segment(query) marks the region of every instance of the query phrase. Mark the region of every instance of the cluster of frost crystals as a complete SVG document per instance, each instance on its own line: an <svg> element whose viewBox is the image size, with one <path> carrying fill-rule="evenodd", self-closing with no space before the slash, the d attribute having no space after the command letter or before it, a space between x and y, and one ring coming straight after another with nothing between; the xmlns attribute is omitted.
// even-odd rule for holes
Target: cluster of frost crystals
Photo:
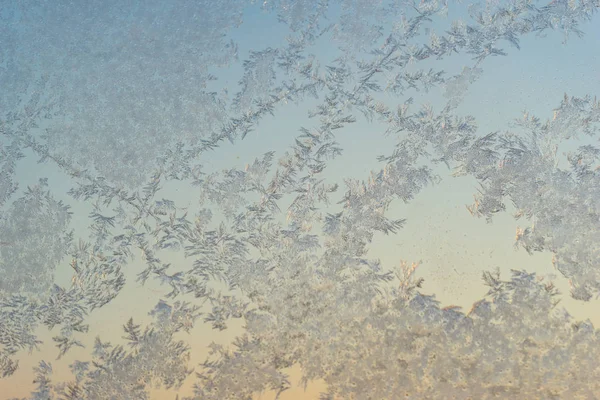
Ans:
<svg viewBox="0 0 600 400"><path fill-rule="evenodd" d="M427 166L419 167L417 162L431 156L456 168L456 175L471 175L485 183L505 157L504 138L492 134L478 137L474 119L451 114L464 93L464 86L476 79L480 68L467 69L448 83L449 105L437 116L429 106L409 115L410 100L393 110L361 95L380 88L368 78L384 69L400 66L412 56L396 49L391 36L372 64L362 63L359 69L366 75L350 94L336 80L354 75L344 64L330 70L332 92L315 114L321 117L322 125L312 131L305 128L291 151L282 158L269 186L254 185L262 200L235 218L239 237L248 236L247 242L259 250L263 257L242 266L231 266L228 278L250 297L255 308L244 313L247 332L231 351L215 346L214 358L206 362L194 399L250 398L252 394L268 388L281 393L289 383L276 372L299 363L307 380L324 379L329 386L324 398L439 398L441 393L450 398L541 398L588 397L597 391L593 349L598 335L590 323L573 323L564 310L557 309L553 285L538 281L534 275L515 271L510 281L501 281L497 274L483 275L491 291L466 314L455 307L441 308L434 298L417 292L420 282L410 282L413 268L403 264L398 272L399 289L389 288L390 274L381 271L380 263L362 258L375 230L391 234L403 224L384 217L388 205L395 197L408 201L433 179ZM335 147L332 131L355 121L341 112L344 100L389 124L391 132L406 133L391 156L382 158L388 164L366 181L347 181L342 212L321 217L317 205L328 202L323 182L314 178L323 170L326 158L319 157L325 149ZM465 47L477 55L478 64L489 55L504 54L492 45L501 37L518 45L515 35L542 29L542 22L553 17L555 10L551 7L518 21L517 16L530 7L524 3L498 12L498 18L481 17L479 30L455 28L449 38L434 41L437 47L413 53L421 59ZM227 184L213 197L215 201L230 192L237 201L233 209L220 202L230 213L242 203L247 171L226 171ZM298 193L288 211L289 226L280 228L265 215L275 209L266 202L291 191ZM310 223L322 223L326 238L322 242L310 232ZM585 384L570 378L580 372L581 362L587 365ZM499 198L488 209L493 213L503 210ZM296 179L298 172L307 174Z"/></svg>
<svg viewBox="0 0 600 400"><path fill-rule="evenodd" d="M44 303L50 299L56 299L52 292L55 269L64 256L70 245L71 233L67 231L71 216L68 206L57 200L47 191L48 187L46 180L42 180L38 185L28 188L22 197L18 199L0 217L0 375L4 376L11 375L18 366L18 362L10 358L21 349L34 349L38 343L34 331L41 319L51 318L50 313L58 308L58 304Z"/></svg>
<svg viewBox="0 0 600 400"><path fill-rule="evenodd" d="M72 244L73 233L68 230L71 214L68 206L54 199L48 190L47 180L41 180L39 184L28 188L22 197L18 198L2 216L0 223L0 269L2 276L0 283L0 375L5 376L11 375L18 368L18 362L11 358L20 350L35 350L40 343L35 332L40 324L50 329L60 326L60 330L53 338L61 358L72 346L82 346L81 342L73 337L74 333L86 333L89 329L83 321L88 312L111 301L125 284L120 267L120 257L107 257L99 252L90 251L89 247L80 241L79 247ZM65 288L54 283L55 269L64 262L68 252L73 256L70 264L74 271L71 287Z"/></svg>
<svg viewBox="0 0 600 400"><path fill-rule="evenodd" d="M143 2L95 1L75 4L63 1L49 3L28 1L11 6L20 8L11 24L17 25L20 35L16 40L21 64L40 65L51 78L59 95L64 118L54 120L46 132L46 141L54 154L86 168L93 168L97 173L123 185L138 186L155 167L156 159L178 143L193 145L218 133L226 116L226 110L216 94L206 91L205 86L211 80L210 67L226 65L236 54L236 45L225 40L224 34L239 23L242 3L234 1L202 2L181 0L167 3L159 1Z"/></svg>
<svg viewBox="0 0 600 400"><path fill-rule="evenodd" d="M23 138L42 121L49 116L53 108L53 95L46 92L47 88L45 77L40 75L33 64L21 62L18 44L19 32L13 24L15 10L11 7L3 8L0 14L0 35L2 42L0 49L0 111L0 208L4 207L11 197L17 190L19 185L14 178L18 161L24 157L23 150Z"/></svg>
<svg viewBox="0 0 600 400"><path fill-rule="evenodd" d="M556 290L531 274L515 270L511 279L503 282L496 273L483 274L490 292L467 313L454 306L441 308L434 297L421 294L417 290L420 283L411 277L416 267L402 263L397 271L398 280L392 285L373 282L366 273L345 279L339 276L328 279L304 272L282 285L273 285L260 308L246 315L248 335L240 338L230 352L214 345L214 359L205 363L206 369L192 399L222 399L251 398L251 394L268 388L278 391L285 390L290 383L277 371L295 364L302 365L305 380L324 379L329 388L323 398L440 398L440 392L449 398L587 398L600 389L595 361L599 336L589 322L573 323L565 311L557 307ZM575 374L582 379L573 380Z"/></svg>
<svg viewBox="0 0 600 400"><path fill-rule="evenodd" d="M276 13L279 21L284 23L289 26L290 30L294 32L301 31L308 28L310 30L311 26L322 16L323 11L326 11L328 7L328 0L274 0L272 1L266 0L262 2L262 8Z"/></svg>
<svg viewBox="0 0 600 400"><path fill-rule="evenodd" d="M458 106L468 91L469 86L478 79L478 77L482 74L483 70L479 68L471 68L465 67L460 74L446 81L444 96L449 99L449 105L452 107Z"/></svg>
<svg viewBox="0 0 600 400"><path fill-rule="evenodd" d="M130 319L123 327L128 343L127 351L122 345L115 346L96 337L94 346L92 363L77 361L70 365L75 381L56 384L51 383L52 365L42 361L36 369L37 390L32 393L30 400L59 400L107 399L122 400L137 399L144 400L149 399L148 387L178 388L191 372L187 365L189 357L189 347L182 341L177 341L172 337L181 330L189 331L198 315L198 307L185 303L177 302L171 305L161 301L150 314L156 319L151 325L143 330Z"/></svg>
<svg viewBox="0 0 600 400"><path fill-rule="evenodd" d="M392 270L365 256L377 232L394 235L405 223L386 214L393 201L412 201L426 185L437 183L430 164L438 161L481 182L482 190L470 212L489 218L505 209L506 198L536 226L517 232L517 241L530 251L554 251L560 272L572 279L575 298L585 299L597 288L597 204L599 184L595 164L600 151L588 145L569 157L570 170L559 170L554 148L577 132L594 134L599 108L591 99L566 99L546 125L528 117L511 135L479 134L474 116L456 116L455 110L490 58L505 55L502 41L518 48L520 36L553 28L572 33L600 7L598 0L560 1L537 7L533 1L490 2L483 8L471 7L472 23L454 22L446 33L420 37L429 22L448 10L445 2L285 1L262 3L292 28L285 47L252 50L231 103L202 87L214 79L208 67L226 65L237 53L223 33L238 22L244 2L181 2L20 2L7 23L19 51L2 53L16 65L2 64L1 79L31 77L21 72L29 62L45 64L46 74L34 85L13 86L24 103L2 117L2 199L8 199L16 187L11 177L23 150L31 151L69 175L77 185L68 194L93 206L89 216L92 241L69 245L68 210L38 186L2 215L2 239L25 234L23 247L0 249L1 261L12 286L4 288L0 300L0 371L4 377L16 371L15 352L38 345L34 330L40 324L61 329L54 339L61 358L73 346L84 346L75 334L87 334L86 315L109 304L126 285L123 270L138 253L145 268L137 274L141 283L153 278L172 289L167 298L193 298L192 302L161 300L151 314L156 320L144 331L131 319L123 325L130 349L96 340L91 360L72 363L73 382L52 383L52 365L42 361L35 370L37 387L32 399L148 399L151 385L178 389L188 374L188 346L173 335L193 329L202 302L210 306L202 321L224 331L232 318L244 319L244 331L231 346L212 344L210 358L201 365L192 399L250 399L268 389L280 394L291 386L284 369L300 365L306 382L322 378L328 385L322 398L592 398L598 391L597 332L590 323L575 323L558 307L554 287L521 270L507 280L492 272L483 275L491 291L466 314L456 307L442 308L434 298L420 292L422 281L413 278L416 266L403 263ZM301 128L284 155L269 151L244 167L218 172L205 171L201 155L225 140L244 138L264 116L309 94L318 100L310 115L315 125ZM399 139L391 153L381 157L382 167L365 178L330 183L323 171L343 151L335 139L361 115L386 125L385 130ZM165 196L165 184L173 178L189 183L202 209L190 213ZM446 78L442 70L416 68L424 60L441 59L456 53L475 58L457 76ZM323 66L306 52L321 36L340 41L344 55ZM410 93L444 86L448 104L438 113L429 105L415 111ZM66 253L73 276L69 288L53 284L51 271ZM25 257L46 267L39 283L31 279ZM181 251L191 262L176 266L167 262L168 251ZM331 26L322 27L330 6L342 11ZM39 300L26 295L33 289L47 291ZM35 122L50 120L42 137ZM391 105L378 99L398 95ZM52 92L44 98L39 88ZM329 204L335 194L341 202ZM46 115L57 107L62 113Z"/></svg>
<svg viewBox="0 0 600 400"><path fill-rule="evenodd" d="M16 166L16 163L23 155L19 147L15 142L10 145L4 145L1 141L0 143L0 207L2 207L10 197L18 188L17 182L14 181L14 174Z"/></svg>
<svg viewBox="0 0 600 400"><path fill-rule="evenodd" d="M49 185L42 181L39 185L29 188L23 196L14 202L11 208L5 213L0 221L0 273L2 277L0 284L0 294L23 294L30 293L37 294L46 292L53 284L55 267L62 258L69 247L71 236L66 232L71 216L68 206L59 201L55 200L47 190Z"/></svg>
<svg viewBox="0 0 600 400"><path fill-rule="evenodd" d="M567 169L560 165L557 149L563 141L583 135L596 136L600 121L600 104L590 97L582 98L571 98L565 95L563 102L553 113L553 117L542 123L539 119L526 113L522 119L518 120L516 126L521 132L508 134L498 139L497 148L503 155L500 162L490 169L471 210L479 215L490 218L494 213L505 209L504 203L508 198L516 208L516 218L526 217L530 226L516 229L516 243L530 252L550 250L554 254L554 266L571 281L573 297L588 301L593 293L600 294L600 250L598 243L600 236L600 149L592 145L586 145L567 155Z"/></svg>

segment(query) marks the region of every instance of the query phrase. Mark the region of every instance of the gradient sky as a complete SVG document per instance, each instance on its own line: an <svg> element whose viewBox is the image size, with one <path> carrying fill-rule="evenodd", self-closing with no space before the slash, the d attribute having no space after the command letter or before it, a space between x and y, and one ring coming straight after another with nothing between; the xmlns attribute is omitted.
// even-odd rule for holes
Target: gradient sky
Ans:
<svg viewBox="0 0 600 400"><path fill-rule="evenodd" d="M369 253L369 257L380 258L384 267L406 261L421 261L418 274L425 279L423 292L436 295L443 305L456 304L468 310L473 302L485 295L486 290L481 280L481 272L499 267L504 278L508 278L510 269L526 269L544 276L556 275L555 283L563 294L561 304L577 319L591 319L595 326L600 326L600 301L580 302L569 298L567 281L552 266L550 253L530 255L513 247L515 230L519 224L508 212L498 215L491 224L471 216L466 209L476 189L475 180L468 178L453 178L445 167L435 167L443 181L436 186L426 188L409 204L393 203L389 217L408 218L405 228L393 236L376 235ZM559 33L550 33L544 39L531 35L522 39L520 50L506 46L509 56L490 58L483 63L483 76L472 85L457 113L475 115L481 135L510 128L508 124L527 110L543 119L550 117L565 93L576 96L600 94L600 17L596 17L581 28L587 34L582 40L573 35L565 46ZM32 388L32 368L42 359L53 362L55 382L70 379L68 366L74 359L89 360L90 346L97 335L116 344L121 342L121 326L133 315L135 322L144 324L151 321L147 314L167 291L150 281L144 288L133 282L136 272L143 268L139 259L128 267L129 286L110 305L93 312L89 319L90 333L85 338L86 349L75 349L58 362L54 360L57 353L51 339L54 333L44 327L39 329L39 336L45 343L39 352L19 354L20 368L11 378L0 380L0 397L27 396ZM242 167L266 151L275 150L279 156L291 146L299 128L315 126L318 122L307 118L307 109L318 103L314 100L308 100L299 107L291 104L279 108L274 116L263 119L257 130L235 145L225 144L205 158L208 171L231 167ZM328 165L325 176L331 182L341 182L347 178L367 179L370 171L380 168L376 156L389 153L395 138L383 136L384 126L369 124L360 120L337 134L345 153ZM252 9L244 17L244 23L232 33L232 39L240 45L240 62L227 69L214 72L222 83L231 87L241 78L241 62L247 57L248 51L281 46L287 30L270 15L265 15ZM37 158L29 157L18 164L18 177L22 188L47 176L54 195L71 205L74 212L72 226L78 234L85 235L89 205L77 202L64 194L72 185L54 166L36 164ZM179 335L192 345L192 366L204 361L207 345L212 341L226 344L241 332L241 322L234 320L227 331L219 332L200 322L190 335ZM164 191L164 196L194 209L197 191L170 183ZM467 54L432 63L453 75L474 63ZM298 387L283 394L281 400L316 399L323 386L318 382L309 386L307 393ZM322 60L331 60L337 51L334 43L323 41L312 51ZM432 103L438 112L443 101L438 89L425 96L415 95L415 108L425 101ZM57 283L68 285L71 275L67 261L57 268ZM172 254L168 260L174 264L190 265L193 260L187 260L179 254ZM174 398L173 392L154 391L153 399ZM190 394L193 374L179 392L180 396ZM299 380L299 369L291 370L292 383ZM273 399L273 393L264 393L260 399ZM458 15L452 9L449 18L455 19ZM443 26L434 26L432 30L442 30Z"/></svg>

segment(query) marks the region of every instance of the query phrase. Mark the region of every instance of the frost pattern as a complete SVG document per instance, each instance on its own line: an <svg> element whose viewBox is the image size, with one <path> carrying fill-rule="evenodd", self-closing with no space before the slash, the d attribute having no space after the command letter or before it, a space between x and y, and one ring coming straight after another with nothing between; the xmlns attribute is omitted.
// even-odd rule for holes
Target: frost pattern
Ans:
<svg viewBox="0 0 600 400"><path fill-rule="evenodd" d="M60 330L53 338L60 359L74 347L83 347L93 311L109 305L128 284L125 271L144 264L136 274L141 284L154 280L170 289L150 313L154 321L143 330L132 318L122 323L128 348L96 339L89 360L71 363L72 381L53 383L51 362L39 361L30 399L149 399L151 387L178 390L195 369L194 395L185 399L251 399L267 389L280 395L292 385L284 369L300 365L305 383L322 378L328 386L321 398L594 398L599 391L598 333L589 321L576 322L558 305L556 287L526 270L514 270L508 279L495 272L482 273L489 292L467 312L423 294L414 263L385 266L366 255L378 232L389 236L404 228L406 220L388 216L391 203L412 201L424 187L439 182L432 165L443 162L457 176L472 176L481 187L467 211L490 221L511 203L527 227L516 229L516 245L530 252L552 252L557 270L570 282L574 299L585 301L600 293L599 247L600 149L586 144L562 159L557 148L581 136L596 137L600 106L594 97L566 97L545 123L526 112L507 133L479 133L476 117L457 112L469 88L495 58L520 49L521 36L553 30L583 36L580 24L592 19L600 4L597 0L555 0L544 6L528 0L469 5L469 21L455 20L443 34L431 27L457 5L436 1L265 1L260 7L244 1L180 2L2 2L0 32L8 43L0 48L0 217L0 373L6 381L18 368L18 351L37 349L39 325ZM269 150L243 167L211 172L208 151L220 152L225 140L236 146L268 116L310 100L309 126L303 126L282 155ZM332 182L326 168L344 152L335 137L357 122L371 122L396 139L396 145L379 158L380 168L361 179ZM214 71L237 61L239 47L226 35L240 24L248 6L275 15L290 31L283 46L251 49L236 87L224 87ZM243 320L244 330L230 346L212 343L208 359L196 368L188 365L192 348L179 338L202 322L220 331L228 329L234 318ZM69 193L53 193L46 179L24 190L15 179L22 159L33 154L71 180ZM87 240L73 228L69 202L89 205ZM170 184L186 184L200 204L186 208L168 197ZM455 54L468 56L463 70L451 77L435 63ZM324 40L338 44L340 57L320 60L311 49ZM414 99L440 89L448 102L438 110ZM58 284L54 273L62 267L72 275L70 285ZM177 265L166 261L174 251L191 262Z"/></svg>
<svg viewBox="0 0 600 400"><path fill-rule="evenodd" d="M0 272L3 278L0 284L0 291L9 294L25 293L30 294L45 292L52 284L54 280L53 273L55 267L60 262L68 248L71 235L66 231L71 217L68 207L52 198L49 192L42 191L48 185L43 182L38 186L28 189L24 196L16 201L0 223L0 241L3 245L0 249Z"/></svg>

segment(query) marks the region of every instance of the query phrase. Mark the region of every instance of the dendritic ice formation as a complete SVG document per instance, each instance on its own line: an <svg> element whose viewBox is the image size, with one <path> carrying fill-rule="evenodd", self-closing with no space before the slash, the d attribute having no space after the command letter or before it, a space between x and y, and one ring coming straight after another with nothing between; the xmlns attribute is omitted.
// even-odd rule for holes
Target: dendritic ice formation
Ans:
<svg viewBox="0 0 600 400"><path fill-rule="evenodd" d="M523 0L475 2L471 5L439 1L307 0L290 1L192 0L125 2L112 0L66 1L0 1L0 382L0 389L19 368L19 355L40 347L39 328L51 330L59 359L97 335L88 328L94 312L126 294L132 269L139 283L155 280L170 291L149 306L151 322L142 327L134 317L123 321L123 342L115 345L96 337L89 358L71 363L71 381L53 381L53 364L43 359L34 370L32 400L150 399L153 387L171 389L180 399L252 399L267 390L279 397L292 386L286 369L301 366L304 384L321 379L327 385L321 399L594 399L600 397L600 336L590 322L576 322L558 304L556 287L526 270L514 270L509 278L496 271L482 273L490 292L467 312L443 305L422 291L415 264L384 265L366 255L377 233L392 235L404 228L406 220L391 218L387 212L393 202L413 200L425 186L439 182L433 166L443 163L457 176L469 176L481 185L468 212L487 219L511 209L527 225L517 230L516 245L530 252L549 252L576 299L584 302L600 294L600 147L586 143L564 157L556 150L580 137L597 141L600 105L594 96L560 98L546 121L527 113L516 120L510 132L480 132L476 118L460 108L470 86L486 73L485 66L520 49L521 38L557 31L566 39L582 35L600 6L599 0ZM382 149L379 168L361 179L333 180L326 169L344 152L336 138L356 123L366 123L397 140L394 148ZM284 152L269 149L242 168L213 169L210 162L253 138L261 122L309 102L308 125L285 127L292 133ZM218 331L228 329L234 319L242 320L243 329L230 346L212 343L207 361L190 366L192 330L203 322ZM279 47L235 41L235 29L258 14L284 27L288 35ZM59 191L44 178L24 188L20 180L47 167L71 188ZM446 103L438 110L415 99L437 90ZM451 57L464 57L463 69L452 76L440 66ZM195 206L186 205L172 187L183 187ZM190 394L177 395L185 382L196 382ZM65 270L71 277L67 285L58 278ZM317 50L325 43L332 53ZM249 49L240 61L241 47Z"/></svg>

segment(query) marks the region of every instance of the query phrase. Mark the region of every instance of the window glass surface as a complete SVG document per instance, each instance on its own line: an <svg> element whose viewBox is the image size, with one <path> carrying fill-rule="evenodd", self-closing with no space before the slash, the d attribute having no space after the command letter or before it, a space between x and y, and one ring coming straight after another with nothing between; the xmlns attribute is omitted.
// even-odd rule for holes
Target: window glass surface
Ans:
<svg viewBox="0 0 600 400"><path fill-rule="evenodd" d="M600 397L600 233L600 23L598 0L486 0L264 0L76 1L0 0L0 398L45 400L466 399L595 399Z"/></svg>

